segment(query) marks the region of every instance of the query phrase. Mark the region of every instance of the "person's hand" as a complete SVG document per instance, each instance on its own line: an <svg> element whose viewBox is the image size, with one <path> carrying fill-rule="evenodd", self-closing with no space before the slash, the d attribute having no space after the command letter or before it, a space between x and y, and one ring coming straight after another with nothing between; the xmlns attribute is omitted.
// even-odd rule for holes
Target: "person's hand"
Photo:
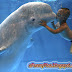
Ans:
<svg viewBox="0 0 72 72"><path fill-rule="evenodd" d="M47 27L47 22L43 20L42 19L40 25L45 27L46 25Z"/></svg>
<svg viewBox="0 0 72 72"><path fill-rule="evenodd" d="M55 21L51 22L54 29L56 29L56 24L55 26L54 22Z"/></svg>
<svg viewBox="0 0 72 72"><path fill-rule="evenodd" d="M55 26L54 21L51 22L51 23L54 28Z"/></svg>
<svg viewBox="0 0 72 72"><path fill-rule="evenodd" d="M51 25L54 25L54 21L50 22L53 24Z"/></svg>

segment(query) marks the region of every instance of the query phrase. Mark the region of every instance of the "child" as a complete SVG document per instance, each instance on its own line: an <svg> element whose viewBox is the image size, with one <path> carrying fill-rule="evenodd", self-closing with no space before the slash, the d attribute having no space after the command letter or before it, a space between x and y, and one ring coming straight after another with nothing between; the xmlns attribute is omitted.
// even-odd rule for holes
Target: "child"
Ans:
<svg viewBox="0 0 72 72"><path fill-rule="evenodd" d="M70 14L70 10L68 8L62 8L58 10L57 15L56 15L56 19L59 22L55 26L54 21L53 22L51 22L52 24L54 29L50 28L49 26L48 27L46 22L42 20L42 22L40 23L41 26L43 26L48 29L51 32L54 34L60 33L61 36L65 39L71 41L71 50L70 51L72 53L72 31L70 29L67 24L66 21L67 20ZM56 29L54 30L54 29Z"/></svg>

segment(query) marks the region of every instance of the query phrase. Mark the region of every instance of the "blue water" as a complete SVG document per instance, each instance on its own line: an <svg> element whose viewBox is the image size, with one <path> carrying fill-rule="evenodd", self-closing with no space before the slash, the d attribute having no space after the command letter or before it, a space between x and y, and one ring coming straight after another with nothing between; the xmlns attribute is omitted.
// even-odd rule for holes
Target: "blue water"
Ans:
<svg viewBox="0 0 72 72"><path fill-rule="evenodd" d="M33 34L32 39L30 42L28 47L24 55L24 57L21 62L18 68L15 72L72 72L72 69L61 70L55 69L47 69L43 70L37 69L28 69L27 67L27 63L31 61L40 62L46 61L50 62L55 61L62 62L66 62L71 61L72 63L72 55L70 53L70 47L71 43L68 41L67 41L60 36L59 34L55 34L55 35L51 33L47 30L44 28L39 31ZM44 2L50 4L50 7L51 5L53 11L54 11L56 14L59 8L60 10L61 6L64 7L69 8L71 12L69 19L68 18L67 23L72 30L72 0L0 0L0 23L9 15L15 10L23 4L29 2L35 1ZM50 24L49 25L51 28Z"/></svg>

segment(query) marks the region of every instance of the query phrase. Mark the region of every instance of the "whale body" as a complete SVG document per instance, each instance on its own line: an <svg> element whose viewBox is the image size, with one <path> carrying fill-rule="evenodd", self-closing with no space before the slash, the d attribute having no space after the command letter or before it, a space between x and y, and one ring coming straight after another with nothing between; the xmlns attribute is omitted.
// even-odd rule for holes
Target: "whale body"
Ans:
<svg viewBox="0 0 72 72"><path fill-rule="evenodd" d="M28 44L28 42L32 34L41 29L41 26L39 24L41 20L44 20L48 22L54 19L55 19L56 15L55 14L52 10L50 6L50 5L47 4L42 2L31 2L27 3L18 8L18 9L9 15L0 25L0 72L13 72L13 70L17 68L21 60L22 59Z"/></svg>

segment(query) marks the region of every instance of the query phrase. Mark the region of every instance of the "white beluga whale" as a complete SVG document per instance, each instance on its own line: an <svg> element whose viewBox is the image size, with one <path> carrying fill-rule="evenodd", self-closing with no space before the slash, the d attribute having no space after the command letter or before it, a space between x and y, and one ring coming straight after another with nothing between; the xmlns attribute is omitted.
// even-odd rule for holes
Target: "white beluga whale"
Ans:
<svg viewBox="0 0 72 72"><path fill-rule="evenodd" d="M55 14L52 10L50 6L50 5L47 4L42 2L30 2L26 4L25 4L20 7L15 11L8 16L0 25L0 72L13 72L14 69L18 67L16 66L18 66L20 62L23 57L25 51L27 47L28 42L32 34L37 31L41 29L41 26L39 24L41 20L44 20L48 22L54 19L55 19L56 15Z"/></svg>

